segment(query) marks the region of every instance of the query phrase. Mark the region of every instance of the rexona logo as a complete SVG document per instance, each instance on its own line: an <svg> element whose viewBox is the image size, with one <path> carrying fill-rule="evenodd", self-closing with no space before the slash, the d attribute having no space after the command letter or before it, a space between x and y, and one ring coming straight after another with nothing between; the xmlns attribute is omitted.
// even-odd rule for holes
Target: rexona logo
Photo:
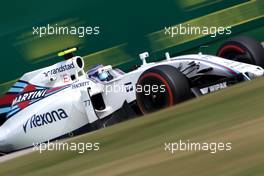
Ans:
<svg viewBox="0 0 264 176"><path fill-rule="evenodd" d="M53 123L67 118L69 117L67 113L63 109L59 109L57 110L53 110L55 111L48 112L41 114L35 114L30 118L27 120L25 124L23 124L23 129L25 133L26 133L29 128L31 129L39 127Z"/></svg>
<svg viewBox="0 0 264 176"><path fill-rule="evenodd" d="M60 67L55 68L43 73L46 77L50 75L57 75L55 74L60 73L71 69L75 68L74 64L73 63L73 62L70 64L61 65Z"/></svg>
<svg viewBox="0 0 264 176"><path fill-rule="evenodd" d="M16 97L13 101L12 106L17 105L15 104L21 103L27 101L34 100L36 99L45 97L45 96L47 89L43 89L45 90L38 90L30 92L27 92L20 95Z"/></svg>

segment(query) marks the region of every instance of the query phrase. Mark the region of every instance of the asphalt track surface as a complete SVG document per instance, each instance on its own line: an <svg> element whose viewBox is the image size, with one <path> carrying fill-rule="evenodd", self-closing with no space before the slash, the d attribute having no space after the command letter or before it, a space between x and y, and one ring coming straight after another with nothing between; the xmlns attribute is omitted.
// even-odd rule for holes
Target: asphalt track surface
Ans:
<svg viewBox="0 0 264 176"><path fill-rule="evenodd" d="M212 94L198 98L158 112L138 118L87 134L70 139L68 142L100 142L100 151L88 151L80 155L75 151L46 151L41 154L38 152L23 153L11 155L20 155L15 158L11 159L4 157L0 165L0 175L115 175L177 175L181 176L190 175L205 176L236 175L240 176L255 175L263 175L264 171L263 133L264 117L264 100L264 79L262 78L256 80L240 84ZM173 142L179 142L179 140L191 141L200 143L205 142L232 142L232 149L229 151L218 151L213 154L208 151L175 151L173 154L169 151L164 149L164 143Z"/></svg>

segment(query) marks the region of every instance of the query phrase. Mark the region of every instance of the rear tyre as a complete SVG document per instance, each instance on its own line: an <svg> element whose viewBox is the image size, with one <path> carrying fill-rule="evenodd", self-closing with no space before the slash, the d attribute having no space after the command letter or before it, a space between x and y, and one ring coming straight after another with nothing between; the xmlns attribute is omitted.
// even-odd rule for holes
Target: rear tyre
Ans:
<svg viewBox="0 0 264 176"><path fill-rule="evenodd" d="M168 107L181 102L189 99L193 97L193 95L190 89L189 83L187 78L177 69L172 66L166 65L161 65L149 69L142 73L137 83L137 90L136 95L137 99L137 103L139 107L143 114L159 110L160 109Z"/></svg>
<svg viewBox="0 0 264 176"><path fill-rule="evenodd" d="M244 36L239 36L241 37L236 37L227 41L223 44L220 47L217 52L217 56L231 60L242 62L259 66L264 67L264 49L260 43L252 38Z"/></svg>

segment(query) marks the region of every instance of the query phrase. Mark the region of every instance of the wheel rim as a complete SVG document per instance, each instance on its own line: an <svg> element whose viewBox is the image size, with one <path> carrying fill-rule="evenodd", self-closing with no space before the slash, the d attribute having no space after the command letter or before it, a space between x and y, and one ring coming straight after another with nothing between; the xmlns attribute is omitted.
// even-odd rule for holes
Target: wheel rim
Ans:
<svg viewBox="0 0 264 176"><path fill-rule="evenodd" d="M152 112L169 106L173 105L173 97L171 89L167 81L162 77L158 74L154 73L149 73L145 75L139 80L138 85L142 86L143 87L147 85L147 86L151 87L156 86L160 88L160 86L164 86L165 91L164 92L160 91L156 92L151 91L146 93L147 92L141 91L143 92L137 92L137 98L139 106L142 112L145 113Z"/></svg>

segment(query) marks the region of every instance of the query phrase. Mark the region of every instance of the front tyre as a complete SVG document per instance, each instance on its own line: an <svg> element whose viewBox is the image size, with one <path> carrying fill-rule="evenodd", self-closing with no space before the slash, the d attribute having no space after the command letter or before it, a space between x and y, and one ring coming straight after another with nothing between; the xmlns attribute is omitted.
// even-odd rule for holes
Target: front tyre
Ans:
<svg viewBox="0 0 264 176"><path fill-rule="evenodd" d="M231 60L238 61L244 63L246 63L259 66L264 67L264 57L263 59L264 53L264 49L260 43L254 39L249 37L243 36L239 36L241 37L236 37L227 41L223 44L220 47L217 52L217 56Z"/></svg>
<svg viewBox="0 0 264 176"><path fill-rule="evenodd" d="M149 69L142 73L136 85L137 89L136 94L137 102L140 109L144 114L162 109L192 98L193 96L192 92L191 92L188 80L185 75L182 74L179 70L172 66L166 65L161 65Z"/></svg>

